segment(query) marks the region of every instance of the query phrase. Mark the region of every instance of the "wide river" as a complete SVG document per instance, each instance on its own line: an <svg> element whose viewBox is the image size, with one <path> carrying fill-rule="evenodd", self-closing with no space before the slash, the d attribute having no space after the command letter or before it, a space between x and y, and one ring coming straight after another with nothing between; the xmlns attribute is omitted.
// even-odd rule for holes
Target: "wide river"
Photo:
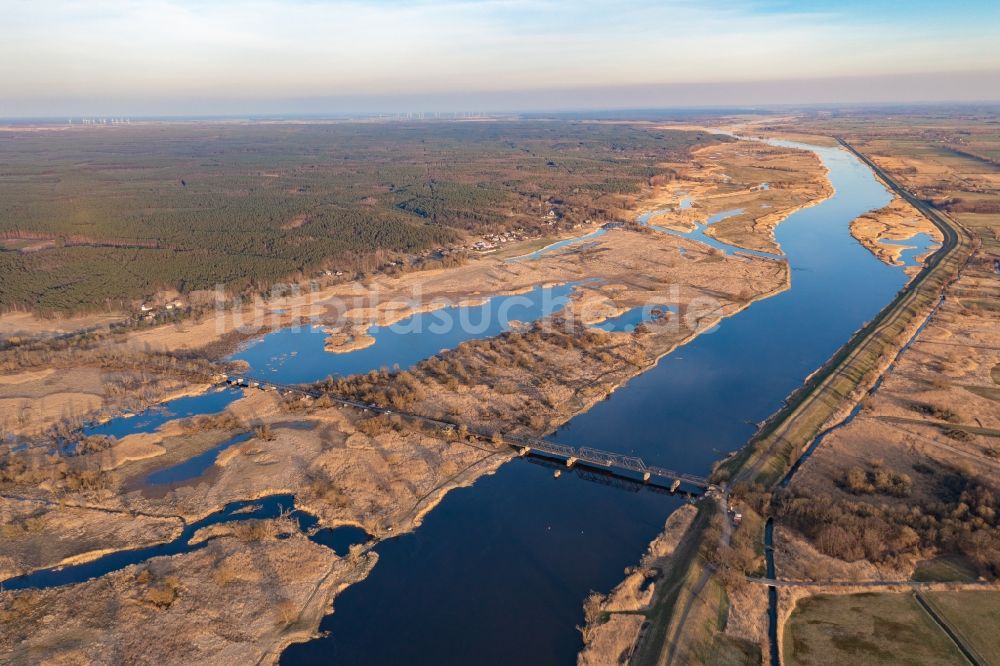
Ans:
<svg viewBox="0 0 1000 666"><path fill-rule="evenodd" d="M380 561L366 580L347 589L335 600L335 611L321 623L327 636L286 649L283 664L573 664L582 643L577 627L583 622L582 603L591 590L608 591L638 559L682 498L600 484L569 473L556 480L550 468L517 460L466 488L450 492L415 531L376 545ZM570 444L626 452L672 469L706 475L715 461L746 443L757 423L779 408L781 401L887 302L907 280L902 269L884 265L850 236L847 225L858 215L886 205L891 197L870 171L846 150L774 141L778 145L814 150L828 169L836 194L818 205L792 214L775 232L792 269L791 289L755 304L679 349L556 432L552 439ZM319 328L275 332L240 352L258 378L287 382L309 381L396 364L405 367L464 340L495 335L507 326L496 314L502 311L510 320L531 321L560 308L573 286L538 288L523 297L498 297L480 305L455 309L455 314L492 323L439 334L410 326L370 330L377 344L353 354L335 355L322 351L326 333ZM171 418L220 411L242 393L231 389L177 400L149 413L89 428L88 432L115 435L152 431ZM133 552L133 556L61 573L56 581L46 572L21 581L22 586L46 586L81 580L160 553ZM917 239L905 260L926 249L926 240ZM169 552L184 552L187 543L179 539ZM614 325L636 324L636 312ZM690 235L711 241L702 226ZM573 243L572 239L544 249L545 253ZM164 471L171 479L187 469ZM358 535L336 535L338 539L358 539ZM534 260L539 252L517 259Z"/></svg>
<svg viewBox="0 0 1000 666"><path fill-rule="evenodd" d="M416 531L377 545L380 560L368 579L343 591L322 626L325 637L286 649L282 663L449 664L573 664L583 641L576 627L583 623L582 603L591 590L608 591L639 558L681 499L647 492L632 492L565 474L558 479L544 466L514 462L467 488L451 491ZM627 452L674 469L706 475L714 461L745 444L759 422L780 407L781 401L860 327L880 310L906 282L902 269L884 265L850 236L847 225L858 215L886 205L892 198L867 167L843 149L774 142L815 151L827 168L836 193L822 204L796 212L777 228L776 236L792 267L792 288L725 320L714 332L702 335L561 428L553 438L564 443Z"/></svg>

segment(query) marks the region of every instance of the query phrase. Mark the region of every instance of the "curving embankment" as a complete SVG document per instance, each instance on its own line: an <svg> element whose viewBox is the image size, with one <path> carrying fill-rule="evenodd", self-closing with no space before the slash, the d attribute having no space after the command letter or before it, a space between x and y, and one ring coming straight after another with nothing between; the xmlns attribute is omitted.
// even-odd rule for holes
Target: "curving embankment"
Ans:
<svg viewBox="0 0 1000 666"><path fill-rule="evenodd" d="M832 421L839 421L850 407L887 367L893 354L928 315L948 284L955 279L972 252L973 239L965 229L905 190L889 177L880 167L841 138L839 142L867 165L889 189L912 205L929 219L942 233L944 240L940 249L931 256L920 271L877 316L864 326L797 390L785 402L785 406L769 419L744 449L717 470L717 479L732 479L734 483L756 483L769 487L778 482L807 446Z"/></svg>

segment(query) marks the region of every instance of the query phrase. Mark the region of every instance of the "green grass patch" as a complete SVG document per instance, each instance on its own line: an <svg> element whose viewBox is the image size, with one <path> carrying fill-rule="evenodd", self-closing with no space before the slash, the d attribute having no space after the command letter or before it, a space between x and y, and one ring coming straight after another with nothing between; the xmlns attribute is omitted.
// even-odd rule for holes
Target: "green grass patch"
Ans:
<svg viewBox="0 0 1000 666"><path fill-rule="evenodd" d="M672 557L668 571L657 581L647 618L650 624L632 659L632 666L658 666L668 646L667 641L674 624L674 610L683 606L690 595L690 589L701 576L704 564L698 555L703 535L715 513L715 503L703 502L698 505L698 512L691 526Z"/></svg>
<svg viewBox="0 0 1000 666"><path fill-rule="evenodd" d="M965 307L971 310L976 310L994 312L1000 312L1000 302L992 300L980 299L960 299L960 303Z"/></svg>
<svg viewBox="0 0 1000 666"><path fill-rule="evenodd" d="M885 664L901 664L916 666L964 663L964 658L948 637L916 602L911 593L867 593L850 595L818 595L800 601L785 626L783 641L785 663L789 666L818 666L822 665L881 666Z"/></svg>
<svg viewBox="0 0 1000 666"><path fill-rule="evenodd" d="M1000 388L966 385L962 388L974 394L987 399L1000 402Z"/></svg>
<svg viewBox="0 0 1000 666"><path fill-rule="evenodd" d="M976 571L961 555L947 555L920 562L917 566L912 578L916 581L929 581L944 582L967 581L976 579Z"/></svg>
<svg viewBox="0 0 1000 666"><path fill-rule="evenodd" d="M922 595L943 618L965 646L985 664L1000 664L1000 641L997 636L1000 629L1000 592L991 590L967 590L957 591L926 593Z"/></svg>

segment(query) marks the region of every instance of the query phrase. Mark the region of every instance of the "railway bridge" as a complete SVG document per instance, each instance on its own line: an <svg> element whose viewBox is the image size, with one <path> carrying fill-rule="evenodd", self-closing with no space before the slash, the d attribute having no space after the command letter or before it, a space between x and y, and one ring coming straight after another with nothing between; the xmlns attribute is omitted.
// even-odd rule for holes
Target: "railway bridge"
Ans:
<svg viewBox="0 0 1000 666"><path fill-rule="evenodd" d="M639 457L588 447L579 448L539 438L505 433L502 437L505 444L515 450L519 456L541 459L565 468L586 471L591 470L626 483L644 484L652 488L674 492L683 490L688 493L709 491L717 488L707 478L654 465L648 465ZM399 412L380 406L333 394L308 386L277 383L246 376L232 377L223 375L218 383L232 386L300 395L316 399L325 396L335 404L378 414L395 414L409 421L431 426L449 431L458 428L461 424L409 412ZM491 439L494 435L465 426L470 434L483 439Z"/></svg>

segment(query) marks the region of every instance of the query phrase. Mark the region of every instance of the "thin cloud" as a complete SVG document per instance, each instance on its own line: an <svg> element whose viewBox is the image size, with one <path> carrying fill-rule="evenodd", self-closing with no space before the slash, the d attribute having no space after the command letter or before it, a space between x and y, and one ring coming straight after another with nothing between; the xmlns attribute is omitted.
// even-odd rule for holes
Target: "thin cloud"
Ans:
<svg viewBox="0 0 1000 666"><path fill-rule="evenodd" d="M11 108L35 108L55 99L101 100L199 98L206 100L442 94L622 85L654 85L990 70L1000 69L998 22L955 8L920 8L921 16L866 13L860 4L847 13L824 3L795 4L716 2L711 6L681 0L637 3L489 1L485 2L341 2L264 0L205 2L170 0L80 3L57 0L53 2L16 2L7 7L0 31L0 79L4 80L0 114ZM963 25L963 30L940 31L941 21Z"/></svg>

